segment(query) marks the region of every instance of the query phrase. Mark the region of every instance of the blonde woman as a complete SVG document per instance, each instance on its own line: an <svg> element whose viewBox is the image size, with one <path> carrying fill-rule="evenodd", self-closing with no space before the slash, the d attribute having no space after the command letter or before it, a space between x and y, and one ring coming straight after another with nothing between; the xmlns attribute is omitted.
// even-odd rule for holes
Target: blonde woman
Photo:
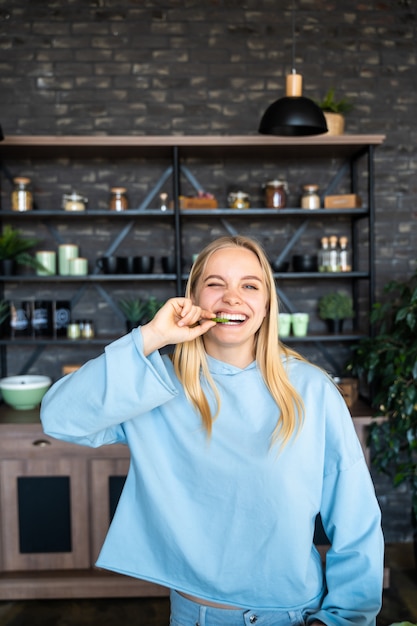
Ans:
<svg viewBox="0 0 417 626"><path fill-rule="evenodd" d="M84 365L80 370L56 382L43 400L41 416L46 434L88 446L126 442L131 452L131 465L121 498L97 563L101 567L158 583L171 589L171 626L284 626L321 623L337 626L374 624L382 600L383 546L379 509L371 480L344 400L326 374L278 342L278 307L272 272L262 248L249 237L225 237L211 243L199 255L190 274L185 296L168 300L152 321L106 347L104 354ZM315 519L319 512L331 544L324 567L313 542ZM173 357L161 356L160 349L175 344Z"/></svg>

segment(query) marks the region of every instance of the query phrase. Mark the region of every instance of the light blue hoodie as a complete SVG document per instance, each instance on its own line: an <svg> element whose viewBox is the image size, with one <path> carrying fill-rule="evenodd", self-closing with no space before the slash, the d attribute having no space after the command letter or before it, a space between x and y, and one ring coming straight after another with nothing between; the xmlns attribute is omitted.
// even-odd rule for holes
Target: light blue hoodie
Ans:
<svg viewBox="0 0 417 626"><path fill-rule="evenodd" d="M104 354L54 384L44 398L40 414L45 432L53 437L93 447L114 443L127 443L131 454L131 465L119 504L98 560L97 566L157 583L212 602L261 609L302 609L309 621L317 619L334 626L373 624L381 605L383 566L383 544L379 510L370 476L346 404L331 380L315 366L292 359L288 363L289 378L303 399L306 413L302 430L281 452L269 443L279 415L255 362L243 370L209 357L209 367L221 395L221 409L209 440L198 416L186 398L169 359L156 352L144 357L140 328L109 345ZM326 574L322 569L321 559L313 544L314 522L319 511L332 546L327 555Z"/></svg>

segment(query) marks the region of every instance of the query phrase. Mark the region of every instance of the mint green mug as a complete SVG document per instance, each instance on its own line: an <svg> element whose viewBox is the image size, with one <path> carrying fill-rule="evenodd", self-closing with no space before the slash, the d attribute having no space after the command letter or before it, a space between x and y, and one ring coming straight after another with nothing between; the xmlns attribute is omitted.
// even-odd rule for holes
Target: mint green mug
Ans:
<svg viewBox="0 0 417 626"><path fill-rule="evenodd" d="M308 326L309 320L309 313L298 312L291 315L292 331L294 336L299 337L303 337L307 335Z"/></svg>
<svg viewBox="0 0 417 626"><path fill-rule="evenodd" d="M79 250L78 245L72 244L59 244L59 250L58 254L59 258L59 275L70 275L70 269L69 260L79 256Z"/></svg>
<svg viewBox="0 0 417 626"><path fill-rule="evenodd" d="M288 337L290 335L291 327L291 318L292 318L291 314L287 313L279 313L278 320L278 334L280 338Z"/></svg>
<svg viewBox="0 0 417 626"><path fill-rule="evenodd" d="M69 274L74 276L79 275L88 275L88 262L87 258L81 257L77 257L69 259Z"/></svg>

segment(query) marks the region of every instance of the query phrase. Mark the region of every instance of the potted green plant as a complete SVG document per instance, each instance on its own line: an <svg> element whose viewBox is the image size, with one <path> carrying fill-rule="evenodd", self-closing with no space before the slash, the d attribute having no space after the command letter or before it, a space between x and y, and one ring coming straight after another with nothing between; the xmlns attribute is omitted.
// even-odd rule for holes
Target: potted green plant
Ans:
<svg viewBox="0 0 417 626"><path fill-rule="evenodd" d="M417 272L405 282L391 281L385 287L386 300L374 304L371 314L371 321L374 326L373 336L361 340L353 349L347 369L362 379L368 386L370 402L378 417L386 418L372 423L369 432L369 437L373 453L372 461L375 468L391 476L394 487L406 483L410 487L411 501L411 517L416 539L417 527Z"/></svg>
<svg viewBox="0 0 417 626"><path fill-rule="evenodd" d="M38 239L23 236L19 230L13 228L9 225L5 225L3 231L0 235L0 269L4 275L9 275L15 273L16 265L25 265L36 269L40 266L35 257L28 251L40 242Z"/></svg>
<svg viewBox="0 0 417 626"><path fill-rule="evenodd" d="M124 315L126 319L126 326L128 332L140 324L141 321L144 317L147 311L147 301L138 297L139 298L128 298L119 300L118 303L120 309Z"/></svg>
<svg viewBox="0 0 417 626"><path fill-rule="evenodd" d="M336 100L334 86L328 90L328 91L323 99L317 102L318 106L320 107L324 114L328 128L328 133L332 135L338 135L343 134L345 125L345 114L353 109L353 104L346 98Z"/></svg>
<svg viewBox="0 0 417 626"><path fill-rule="evenodd" d="M319 311L319 317L326 322L330 332L341 332L343 327L343 320L354 317L353 301L351 296L341 291L327 293L319 299L318 307Z"/></svg>
<svg viewBox="0 0 417 626"><path fill-rule="evenodd" d="M147 321L150 321L155 315L162 306L164 304L158 300L153 296L152 296L148 299L147 306Z"/></svg>
<svg viewBox="0 0 417 626"><path fill-rule="evenodd" d="M139 297L135 298L129 298L118 300L119 307L126 319L126 327L128 332L138 325L147 323L152 318L162 305L154 296L147 299L143 299Z"/></svg>

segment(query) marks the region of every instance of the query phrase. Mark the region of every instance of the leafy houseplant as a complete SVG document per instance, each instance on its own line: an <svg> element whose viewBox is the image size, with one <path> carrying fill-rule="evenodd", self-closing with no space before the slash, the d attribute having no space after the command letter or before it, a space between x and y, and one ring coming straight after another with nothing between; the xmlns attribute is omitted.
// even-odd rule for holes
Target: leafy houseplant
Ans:
<svg viewBox="0 0 417 626"><path fill-rule="evenodd" d="M319 299L318 308L319 306L319 317L327 322L329 329L334 332L342 330L343 320L351 318L354 316L353 303L352 298L348 295L339 291L326 294ZM338 325L334 323L338 321Z"/></svg>
<svg viewBox="0 0 417 626"><path fill-rule="evenodd" d="M344 115L352 109L353 105L346 97L336 101L334 88L330 88L325 96L322 100L317 102L318 105L324 114L328 128L328 134L335 135L343 134L345 123Z"/></svg>
<svg viewBox="0 0 417 626"><path fill-rule="evenodd" d="M40 266L35 257L29 253L29 250L39 243L38 239L32 238L24 237L19 230L13 228L9 225L6 225L3 231L0 235L0 261L2 265L3 273L13 273L13 265L18 264L28 266L36 269ZM8 272L6 269L6 264L8 261L12 267Z"/></svg>
<svg viewBox="0 0 417 626"><path fill-rule="evenodd" d="M394 487L406 482L410 486L412 522L417 531L417 271L410 280L403 282L392 281L385 286L387 301L375 304L371 313L371 321L375 326L374 337L362 339L353 349L352 357L347 367L352 373L363 378L369 386L371 405L384 420L372 423L369 436L373 449L373 463L376 469L392 476Z"/></svg>
<svg viewBox="0 0 417 626"><path fill-rule="evenodd" d="M333 113L344 114L352 110L353 105L347 98L343 98L339 100L336 100L335 95L335 90L332 86L328 91L324 98L317 103L323 112L328 112Z"/></svg>
<svg viewBox="0 0 417 626"><path fill-rule="evenodd" d="M151 296L148 301L147 305L147 312L148 320L146 321L150 321L155 315L161 307L162 307L163 303L157 300L155 297Z"/></svg>
<svg viewBox="0 0 417 626"><path fill-rule="evenodd" d="M162 305L156 298L152 296L148 299L134 298L128 298L119 300L118 304L120 309L126 318L127 324L127 330L129 331L140 324L146 323L153 318L156 313Z"/></svg>

